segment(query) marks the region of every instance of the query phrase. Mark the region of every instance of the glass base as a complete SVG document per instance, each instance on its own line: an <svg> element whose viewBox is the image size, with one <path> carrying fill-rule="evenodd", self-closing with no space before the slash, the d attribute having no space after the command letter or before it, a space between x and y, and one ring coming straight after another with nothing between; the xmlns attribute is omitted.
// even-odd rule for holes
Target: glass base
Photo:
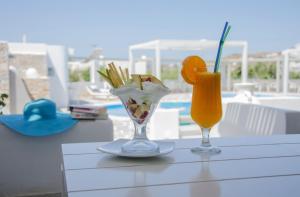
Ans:
<svg viewBox="0 0 300 197"><path fill-rule="evenodd" d="M122 145L122 152L133 153L151 153L155 152L156 153L160 151L158 144L152 141L143 139L135 139L131 140Z"/></svg>
<svg viewBox="0 0 300 197"><path fill-rule="evenodd" d="M211 146L201 146L199 147L195 147L191 149L191 152L198 153L205 153L216 154L221 153L221 149L217 147Z"/></svg>

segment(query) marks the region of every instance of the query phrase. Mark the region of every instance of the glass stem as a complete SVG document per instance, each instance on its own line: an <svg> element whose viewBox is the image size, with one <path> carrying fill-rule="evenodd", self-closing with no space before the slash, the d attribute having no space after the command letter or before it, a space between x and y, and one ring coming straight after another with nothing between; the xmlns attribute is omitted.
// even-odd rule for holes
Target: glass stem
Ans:
<svg viewBox="0 0 300 197"><path fill-rule="evenodd" d="M146 132L146 124L142 124L142 125L135 123L134 124L135 128L134 139L139 139L148 140Z"/></svg>
<svg viewBox="0 0 300 197"><path fill-rule="evenodd" d="M210 132L211 128L205 128L201 127L202 135L202 146L208 147L211 146L210 141Z"/></svg>

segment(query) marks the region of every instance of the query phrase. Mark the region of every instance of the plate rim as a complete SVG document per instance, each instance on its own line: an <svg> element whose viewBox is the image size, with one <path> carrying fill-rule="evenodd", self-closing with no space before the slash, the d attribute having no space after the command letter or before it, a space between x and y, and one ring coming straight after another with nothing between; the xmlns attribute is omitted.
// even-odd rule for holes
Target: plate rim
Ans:
<svg viewBox="0 0 300 197"><path fill-rule="evenodd" d="M123 141L124 142L120 142L123 144L131 140L127 139L120 139L101 145L96 148L97 150L103 153L110 154L116 156L122 157L135 158L143 158L152 157L156 157L160 156L165 155L174 151L175 147L175 142L173 141L159 141L153 140L154 142L159 143L169 143L170 145L169 150L165 151L166 152L161 152L150 154L144 154L146 155L140 154L136 154L124 153L120 151L121 152L110 152L104 149L102 149L102 146L105 146L109 144L115 143L119 141Z"/></svg>

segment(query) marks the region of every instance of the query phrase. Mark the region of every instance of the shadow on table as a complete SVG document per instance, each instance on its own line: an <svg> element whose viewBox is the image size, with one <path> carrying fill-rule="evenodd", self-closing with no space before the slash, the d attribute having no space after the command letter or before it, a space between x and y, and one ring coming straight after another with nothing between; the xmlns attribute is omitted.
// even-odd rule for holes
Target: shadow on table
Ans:
<svg viewBox="0 0 300 197"><path fill-rule="evenodd" d="M199 196L203 195L213 197L219 197L221 192L221 189L219 183L215 181L210 181L215 179L210 169L210 159L213 155L208 154L210 153L195 153L198 154L203 158L203 162L199 163L201 166L201 171L195 176L195 180L204 180L203 184L199 183L200 182L190 184L190 188L191 196Z"/></svg>
<svg viewBox="0 0 300 197"><path fill-rule="evenodd" d="M114 170L127 171L132 171L134 174L134 188L129 190L127 194L128 197L141 197L141 196L145 197L150 196L147 187L142 187L147 185L147 176L153 174L159 174L170 166L169 164L175 161L172 157L168 156L157 157L145 158L130 158L113 156L107 155L99 160L98 165L99 167L108 166L113 167L119 167Z"/></svg>
<svg viewBox="0 0 300 197"><path fill-rule="evenodd" d="M175 159L169 156L156 157L144 158L135 158L121 157L109 155L106 155L98 161L97 167L101 168L102 167L108 167L106 166L115 167L128 167L150 165L160 165L164 166L164 168L168 166L170 163L174 163Z"/></svg>

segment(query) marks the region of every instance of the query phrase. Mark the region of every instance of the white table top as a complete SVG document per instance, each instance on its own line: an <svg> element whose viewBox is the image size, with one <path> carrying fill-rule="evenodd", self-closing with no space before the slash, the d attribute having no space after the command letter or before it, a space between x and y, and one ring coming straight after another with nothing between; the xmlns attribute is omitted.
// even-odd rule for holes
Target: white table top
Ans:
<svg viewBox="0 0 300 197"><path fill-rule="evenodd" d="M181 196L229 197L239 196L248 197L263 197L270 196L274 197L285 196L300 196L300 135L287 135L279 136L262 137L228 138L215 138L211 142L222 148L221 154L209 156L192 153L189 149L201 143L199 139L194 139L176 140L176 146L175 151L168 155L159 158L141 159L132 159L115 157L95 150L101 143L64 144L62 147L66 185L66 189L69 197L91 197L108 196L123 197L135 196L139 197L144 196L157 196L161 197L172 196Z"/></svg>

